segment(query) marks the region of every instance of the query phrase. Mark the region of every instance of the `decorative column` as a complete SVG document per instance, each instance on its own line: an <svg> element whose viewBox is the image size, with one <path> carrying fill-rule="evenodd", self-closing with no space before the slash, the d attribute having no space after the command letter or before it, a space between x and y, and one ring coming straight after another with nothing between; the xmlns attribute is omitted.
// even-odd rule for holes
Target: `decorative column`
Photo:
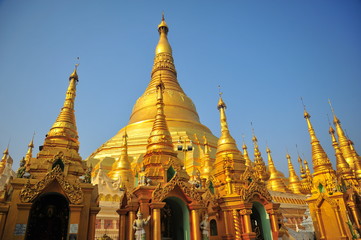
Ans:
<svg viewBox="0 0 361 240"><path fill-rule="evenodd" d="M126 231L125 233L126 227L126 215L128 211L125 209L118 209L117 212L119 215L119 236L118 234L119 240L126 240Z"/></svg>
<svg viewBox="0 0 361 240"><path fill-rule="evenodd" d="M346 236L344 227L343 222L341 218L339 206L334 206L333 209L335 213L338 225L339 225L341 235L341 239L347 239L347 236Z"/></svg>
<svg viewBox="0 0 361 240"><path fill-rule="evenodd" d="M244 225L244 229L245 231L242 235L243 239L246 240L250 240L255 238L256 236L256 234L252 231L252 227L250 215L252 214L252 203L245 203L241 205L240 215L242 215Z"/></svg>
<svg viewBox="0 0 361 240"><path fill-rule="evenodd" d="M317 208L315 210L316 214L316 218L317 220L318 226L320 233L320 240L321 240L325 239L325 235L322 222L321 213L321 209Z"/></svg>
<svg viewBox="0 0 361 240"><path fill-rule="evenodd" d="M266 205L266 210L270 217L270 221L272 229L272 234L274 239L278 239L279 231L278 226L277 213L277 209L278 209L280 204L279 204L270 203ZM298 223L298 220L295 221Z"/></svg>
<svg viewBox="0 0 361 240"><path fill-rule="evenodd" d="M152 209L152 214L153 232L153 240L161 240L161 210L165 205L167 203L163 202L155 202L150 204L150 208Z"/></svg>
<svg viewBox="0 0 361 240"><path fill-rule="evenodd" d="M96 216L100 210L100 207L91 207L90 209L90 213L88 229L88 238L91 239L95 239L95 226Z"/></svg>
<svg viewBox="0 0 361 240"><path fill-rule="evenodd" d="M241 234L241 230L240 223L239 214L237 209L233 209L232 211L233 215L233 219L235 232L235 240L240 240L242 239Z"/></svg>
<svg viewBox="0 0 361 240"><path fill-rule="evenodd" d="M356 208L356 204L353 202L349 202L348 205L350 208L352 213L353 219L354 217L354 222L355 222L358 229L361 229L360 220L358 219L360 219L357 212Z"/></svg>
<svg viewBox="0 0 361 240"><path fill-rule="evenodd" d="M192 234L191 239L194 240L201 240L200 225L200 221L199 214L198 210L202 207L199 205L190 205L189 207L191 211L191 218L192 226L191 224L192 229L191 234Z"/></svg>

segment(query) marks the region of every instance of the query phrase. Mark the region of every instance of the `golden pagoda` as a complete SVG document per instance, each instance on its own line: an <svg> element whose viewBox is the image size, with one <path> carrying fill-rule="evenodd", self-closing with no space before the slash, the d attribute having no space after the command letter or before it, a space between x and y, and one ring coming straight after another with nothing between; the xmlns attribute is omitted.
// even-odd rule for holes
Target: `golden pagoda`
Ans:
<svg viewBox="0 0 361 240"><path fill-rule="evenodd" d="M40 151L36 157L32 158L33 139L30 143L28 151L18 171L17 177L11 180L0 202L0 236L4 239L12 239L17 240L24 239L94 239L95 231L95 217L99 210L97 203L97 188L90 183L90 176L85 176L85 165L78 153L79 144L74 112L74 106L78 77L76 68L69 78L69 84L63 106L55 122L45 138L44 145L40 147Z"/></svg>
<svg viewBox="0 0 361 240"><path fill-rule="evenodd" d="M155 56L153 66L151 73L151 79L143 95L138 98L133 108L128 124L121 129L117 134L106 142L88 157L88 162L94 166L94 171L98 168L96 164L100 161L106 161L105 170L110 171L112 164L120 155L122 138L126 130L128 137L128 152L129 160L133 167L142 161L147 143L157 109L154 107L157 100L155 87L161 79L165 87L164 94L164 110L166 113L166 119L174 146L179 141L188 143L199 144L195 139L196 137L200 138L204 136L207 140L210 150L211 158L214 159L216 150L217 139L208 128L201 123L196 108L192 101L184 92L177 80L177 74L172 53L172 49L168 41L168 33L169 29L163 17L162 22L158 25L159 41L155 49ZM194 147L188 151L188 147L182 150L184 154L178 156L184 161L187 172L191 174L195 171L195 166L201 166L201 153Z"/></svg>
<svg viewBox="0 0 361 240"><path fill-rule="evenodd" d="M118 239L134 240L135 236L132 226L136 218L136 213L142 213L145 218L151 216L151 223L144 226L145 239L169 239L173 236L180 239L203 239L205 231L200 229L200 222L207 218L209 226L207 231L208 239L252 239L259 238L270 239L283 235L279 233L280 221L279 204L273 202L264 178L254 168L247 154L247 162L230 133L226 116L226 104L220 96L217 106L220 115L221 135L218 140L200 121L193 103L184 93L177 80L171 49L167 36L169 30L163 16L158 28L159 41L156 47L154 63L150 82L143 95L138 99L133 108L129 123L88 158L88 163L94 166L92 176L99 178L100 173L106 171L111 178L105 177L94 182L112 187L118 181L122 192L117 211L119 215L118 226L119 232ZM102 227L109 218L99 216L99 237L105 232ZM108 200L102 197L100 206L107 209L114 199L111 195ZM259 168L268 177L268 173L264 161L257 158L257 164L263 165ZM127 174L127 178L134 177L133 184L125 184L123 175ZM101 197L110 190L99 191ZM203 143L198 139L203 138Z"/></svg>

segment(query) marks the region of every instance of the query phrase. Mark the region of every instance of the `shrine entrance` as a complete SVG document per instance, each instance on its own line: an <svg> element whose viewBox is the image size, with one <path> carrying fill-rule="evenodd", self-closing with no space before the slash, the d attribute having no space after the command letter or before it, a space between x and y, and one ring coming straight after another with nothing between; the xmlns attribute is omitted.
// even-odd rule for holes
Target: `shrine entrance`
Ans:
<svg viewBox="0 0 361 240"><path fill-rule="evenodd" d="M69 218L69 204L66 198L62 195L58 193L45 193L37 198L32 205L29 217L27 230L26 237L27 240L37 239L48 240L63 240L67 239L68 224Z"/></svg>
<svg viewBox="0 0 361 240"><path fill-rule="evenodd" d="M252 212L251 217L252 231L256 233L256 240L272 240L272 234L268 215L265 210L264 206L261 203L257 202L253 202Z"/></svg>
<svg viewBox="0 0 361 240"><path fill-rule="evenodd" d="M163 200L166 204L161 210L161 224L162 240L190 240L190 232L189 213L188 209L185 203L180 199L176 197L170 197Z"/></svg>

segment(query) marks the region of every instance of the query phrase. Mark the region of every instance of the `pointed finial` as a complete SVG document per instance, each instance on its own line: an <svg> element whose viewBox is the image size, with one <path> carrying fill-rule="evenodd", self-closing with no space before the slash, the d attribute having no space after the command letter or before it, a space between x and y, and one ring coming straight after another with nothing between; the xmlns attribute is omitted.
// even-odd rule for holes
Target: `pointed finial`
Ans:
<svg viewBox="0 0 361 240"><path fill-rule="evenodd" d="M162 13L162 21L165 21L164 12L163 10Z"/></svg>
<svg viewBox="0 0 361 240"><path fill-rule="evenodd" d="M227 107L222 98L223 93L222 93L220 89L220 85L218 85L219 93L219 102L218 100L217 108L218 110L222 108L226 109Z"/></svg>
<svg viewBox="0 0 361 240"><path fill-rule="evenodd" d="M78 82L79 81L78 78L77 71L79 64L80 63L76 63L75 66L73 73L69 76L69 80L74 79ZM77 57L77 60L79 60L79 57Z"/></svg>
<svg viewBox="0 0 361 240"><path fill-rule="evenodd" d="M252 129L252 134L253 138L252 136L252 141L255 143L258 141L256 136L255 135L254 126L253 128L253 123L251 120L250 124Z"/></svg>
<svg viewBox="0 0 361 240"><path fill-rule="evenodd" d="M219 96L221 99L223 92L221 92L221 87L222 86L218 85Z"/></svg>
<svg viewBox="0 0 361 240"><path fill-rule="evenodd" d="M328 99L328 102L330 106L331 110L333 114L334 116L335 114L334 109L331 103L330 99Z"/></svg>
<svg viewBox="0 0 361 240"><path fill-rule="evenodd" d="M306 111L306 106L305 105L302 97L300 97L304 110Z"/></svg>

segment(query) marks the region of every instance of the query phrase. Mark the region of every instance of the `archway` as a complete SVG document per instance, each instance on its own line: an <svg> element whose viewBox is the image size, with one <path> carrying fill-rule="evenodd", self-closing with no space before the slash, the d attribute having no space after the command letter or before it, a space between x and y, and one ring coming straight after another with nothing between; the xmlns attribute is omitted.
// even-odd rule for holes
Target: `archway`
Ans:
<svg viewBox="0 0 361 240"><path fill-rule="evenodd" d="M28 221L28 226L26 236L27 240L35 239L50 240L60 240L67 239L68 224L69 218L69 204L66 198L62 195L58 193L46 193L40 196L36 199L32 205Z"/></svg>
<svg viewBox="0 0 361 240"><path fill-rule="evenodd" d="M166 204L161 212L161 219L162 225L161 223L162 240L189 240L190 238L189 212L186 204L180 199L176 197L170 197L163 200Z"/></svg>
<svg viewBox="0 0 361 240"><path fill-rule="evenodd" d="M257 202L253 202L251 218L252 227L252 231L256 233L256 239L259 240L272 240L272 235L269 218L267 213L266 212L264 207L261 203Z"/></svg>

